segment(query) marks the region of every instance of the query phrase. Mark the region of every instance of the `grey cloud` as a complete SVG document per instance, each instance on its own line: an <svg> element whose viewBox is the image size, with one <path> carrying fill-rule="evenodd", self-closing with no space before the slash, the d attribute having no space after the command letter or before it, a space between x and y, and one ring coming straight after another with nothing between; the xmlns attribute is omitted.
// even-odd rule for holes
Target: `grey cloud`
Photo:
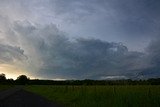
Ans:
<svg viewBox="0 0 160 107"><path fill-rule="evenodd" d="M61 23L63 29L71 34L73 35L71 36L79 35L84 38L86 34L87 35L91 37L104 39L108 41L120 41L126 44L130 48L128 49L138 50L142 51L145 46L149 43L150 39L154 38L159 32L160 25L159 22L160 15L159 14L159 6L160 2L157 0L152 1L142 0L141 1L137 0L120 0L122 1L114 0L93 0L91 3L90 0L72 1L73 0L65 1L61 1L57 0L50 4L57 5L55 6L51 6L55 11L57 17L63 18L64 19L62 20L66 22ZM65 20L69 19L71 22L75 22L76 19L76 23L70 25L72 26L69 27L65 26L67 21ZM76 12L76 10L81 10L86 11L87 14L83 14L79 12ZM144 42L145 39L145 44Z"/></svg>
<svg viewBox="0 0 160 107"><path fill-rule="evenodd" d="M150 40L157 37L155 35L159 35L160 21L159 7L160 3L159 0L150 0L152 1L144 0L120 0L122 1L116 0L68 0L34 0L30 1L26 0L2 0L0 4L0 63L10 63L16 60L21 61L26 55L28 59L23 65L29 73L49 78L55 78L59 77L64 78L75 78L79 79L86 78L97 78L95 79L103 78L133 77L136 75L139 76L145 75L145 77L154 76L159 76L159 50L159 40L153 41L144 52L142 48L146 47ZM142 52L132 51L129 50L139 50ZM116 43L117 41L123 42L121 43ZM54 23L49 25L48 23Z"/></svg>
<svg viewBox="0 0 160 107"><path fill-rule="evenodd" d="M25 63L25 67L28 71L28 73L38 77L53 79L55 78L72 79L87 79L85 78L94 79L101 79L113 77L114 78L122 77L129 78L146 78L150 77L159 76L160 73L158 72L159 66L159 51L160 53L159 44L159 40L153 41L148 47L144 53L135 51L129 51L127 47L123 43L119 43L103 41L99 39L91 39L81 38L71 39L67 37L65 33L59 30L54 24L46 25L34 24L27 21L16 21L13 25L13 29L11 29L15 34L18 39L19 47L13 47L15 46L1 44L0 50L1 52L0 57L2 62L12 62L16 59L17 60L22 60L26 54L28 59ZM7 33L5 34L11 35L11 33Z"/></svg>
<svg viewBox="0 0 160 107"><path fill-rule="evenodd" d="M44 62L46 67L45 68L44 75L49 69L50 75L50 76L54 75L61 76L65 78L67 78L86 79L84 78L98 79L102 76L106 75L125 75L129 73L134 75L134 73L138 73L135 71L142 68L138 66L138 61L143 55L142 53L134 52L129 52L127 48L123 45L118 43L111 43L95 39L79 39L74 42L66 41L57 42L56 47L53 46L49 47L50 51L47 50L48 55L45 62ZM53 71L53 74L50 72ZM131 71L136 70L133 72Z"/></svg>
<svg viewBox="0 0 160 107"><path fill-rule="evenodd" d="M0 44L0 63L3 64L10 64L15 62L16 61L21 61L27 58L24 54L24 50L20 49L20 47L16 47L2 44Z"/></svg>
<svg viewBox="0 0 160 107"><path fill-rule="evenodd" d="M139 75L143 78L155 77L159 77L160 75L160 65L159 67L160 63L160 46L159 48L160 44L160 39L158 36L156 40L155 39L153 40L152 41L146 49L146 55L147 53L146 58L148 61L149 65L147 69L143 69L142 72L139 73Z"/></svg>
<svg viewBox="0 0 160 107"><path fill-rule="evenodd" d="M140 0L120 0L122 1L116 0L77 0L44 0L46 1L36 0L29 1L27 0L13 0L15 1L7 0L2 0L0 6L0 12L2 16L8 16L9 22L13 22L16 20L28 20L33 23L37 23L44 24L53 23L57 25L62 30L68 33L72 37L87 37L85 36L92 37L99 39L104 39L107 41L111 41L122 42L127 45L129 49L134 50L138 50L142 51L143 49L148 43L155 35L159 34L160 23L159 21L160 17L159 13L159 8L160 2L157 0L152 1L144 0L138 1ZM145 43L141 43L144 41L145 39Z"/></svg>
<svg viewBox="0 0 160 107"><path fill-rule="evenodd" d="M28 43L27 46L22 45L21 47L24 49L30 61L30 65L37 67L37 72L31 72L32 74L53 79L55 78L76 79L83 79L87 78L94 79L100 79L101 77L115 75L123 76L124 75L134 75L140 71L144 66L138 62L144 57L144 54L139 52L128 51L127 47L120 43L109 42L103 41L99 39L91 39L79 38L74 40L70 40L65 34L57 29L55 25L51 24L46 26L38 25L40 26L34 26L27 22L21 22L14 24L14 31L22 37L20 40L24 42Z"/></svg>
<svg viewBox="0 0 160 107"><path fill-rule="evenodd" d="M0 32L1 30L0 35L0 42L1 44L5 44L17 46L18 42L18 39L16 35L15 35L13 30L12 29L12 24L7 16L4 16L0 15Z"/></svg>

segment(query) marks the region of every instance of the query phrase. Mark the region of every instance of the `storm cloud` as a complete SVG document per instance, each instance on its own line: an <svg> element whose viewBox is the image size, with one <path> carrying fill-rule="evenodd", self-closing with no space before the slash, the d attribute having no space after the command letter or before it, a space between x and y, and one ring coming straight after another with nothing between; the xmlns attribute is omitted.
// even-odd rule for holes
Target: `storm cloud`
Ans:
<svg viewBox="0 0 160 107"><path fill-rule="evenodd" d="M2 0L0 3L0 66L3 64L13 65L17 68L23 68L23 71L37 78L56 79L103 79L130 78L135 79L142 78L159 77L160 75L159 71L160 57L160 50L159 46L160 41L159 37L160 31L159 32L160 24L160 2L157 0L148 1L148 0L105 0L92 0L92 2L89 0L47 0L43 1L39 0L34 0L30 1L26 0Z"/></svg>
<svg viewBox="0 0 160 107"><path fill-rule="evenodd" d="M160 46L159 48L160 44L160 39L158 36L157 39L152 40L149 45L146 49L146 58L148 61L148 67L147 69L143 69L139 74L141 77L142 78L149 78L151 77L158 78L160 74L160 65L159 67L160 61Z"/></svg>
<svg viewBox="0 0 160 107"><path fill-rule="evenodd" d="M120 0L122 1L116 0L92 0L92 2L89 0L66 0L68 1L62 0L50 0L40 1L34 0L30 1L26 0L2 0L0 4L0 12L3 17L9 19L4 26L9 25L15 21L20 20L20 21L27 20L32 23L44 24L48 24L52 23L56 25L59 29L69 34L68 36L75 38L84 37L92 38L101 39L111 42L122 42L128 46L129 50L143 51L149 43L151 39L159 34L160 23L159 21L160 17L159 12L160 14L160 4L159 0L147 1L149 0ZM3 18L0 23L4 22Z"/></svg>
<svg viewBox="0 0 160 107"><path fill-rule="evenodd" d="M72 40L67 37L65 33L61 31L53 24L48 25L44 26L40 25L37 26L33 25L27 21L21 22L14 22L14 31L17 35L15 36L19 37L19 42L22 42L21 46L25 51L26 56L27 54L29 66L34 66L34 68L33 72L29 72L34 75L41 76L48 78L54 78L77 79L87 79L85 78L94 79L99 79L104 78L108 76L135 76L142 69L146 68L148 64L142 63L142 59L145 57L144 53L133 51L128 51L128 48L121 43L109 42L98 39L91 39L79 38Z"/></svg>
<svg viewBox="0 0 160 107"><path fill-rule="evenodd" d="M10 63L14 63L16 61L21 61L26 59L27 58L24 54L24 50L20 49L20 47L15 47L7 45L1 44L0 45L0 63L4 63L2 64L8 63L6 64Z"/></svg>
<svg viewBox="0 0 160 107"><path fill-rule="evenodd" d="M55 79L98 79L119 78L123 79L130 78L134 79L143 78L148 78L148 75L151 76L149 72L151 72L157 75L158 71L154 71L159 69L158 64L159 66L159 55L158 57L160 51L158 47L159 45L159 40L153 41L150 44L147 48L145 52L129 51L127 47L123 43L109 42L98 39L90 38L82 38L70 39L65 32L61 31L53 24L43 25L37 24L33 24L28 21L15 21L12 26L9 32L14 32L14 36L17 38L17 42L20 47L1 44L1 55L0 53L1 62L6 63L14 62L14 60L25 60L24 65L29 74L33 75L36 77ZM6 38L10 36L11 33L5 33L7 34Z"/></svg>

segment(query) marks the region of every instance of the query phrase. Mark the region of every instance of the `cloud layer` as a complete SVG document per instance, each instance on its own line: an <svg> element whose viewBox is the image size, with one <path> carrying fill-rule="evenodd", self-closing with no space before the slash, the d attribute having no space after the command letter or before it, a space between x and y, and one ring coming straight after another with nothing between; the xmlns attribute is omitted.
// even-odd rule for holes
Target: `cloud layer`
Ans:
<svg viewBox="0 0 160 107"><path fill-rule="evenodd" d="M10 63L14 63L16 61L21 61L27 58L26 57L24 54L24 50L20 49L20 47L15 47L7 45L1 44L0 45L0 63L5 63L3 64L8 63L6 64Z"/></svg>
<svg viewBox="0 0 160 107"><path fill-rule="evenodd" d="M22 70L35 77L53 79L96 79L119 78L138 78L159 77L160 75L159 71L160 57L159 39L160 17L160 7L159 9L160 2L157 0L152 1L144 0L120 0L93 0L91 3L90 0L80 0L82 1L74 0L49 0L41 1L34 0L30 1L26 0L17 0L13 1L9 0L2 0L0 4L0 66L4 64L12 65Z"/></svg>
<svg viewBox="0 0 160 107"><path fill-rule="evenodd" d="M28 59L27 59L25 64L29 67L28 72L33 75L44 78L48 78L55 79L53 78L74 79L87 79L85 78L94 79L100 79L107 78L107 76L118 76L127 78L131 78L136 77L138 73L140 73L142 69L148 68L148 63L145 62L145 54L140 52L132 51L128 51L128 48L121 43L118 43L103 41L99 39L91 39L79 38L74 40L70 40L66 35L66 34L59 30L57 28L54 24L46 25L45 26L41 25L34 25L27 21L19 21L14 23L12 31L18 39L18 42L21 48L24 49L24 53L21 49L21 53L26 55Z"/></svg>
<svg viewBox="0 0 160 107"><path fill-rule="evenodd" d="M32 23L44 24L48 24L52 23L56 25L59 29L68 33L70 37L75 37L73 38L82 37L95 38L104 40L112 42L112 41L117 42L122 42L128 46L129 50L136 50L143 51L143 48L146 47L151 39L159 34L160 23L159 18L160 20L160 6L159 8L160 3L159 0L150 1L146 0L120 0L122 1L116 0L92 0L92 2L89 0L80 0L82 1L76 0L47 0L43 1L39 0L34 0L30 1L26 0L13 0L15 1L7 0L2 0L0 4L0 13L3 18L9 20L3 26L9 25L15 21L20 20L20 21L27 20ZM5 21L1 19L0 23Z"/></svg>
<svg viewBox="0 0 160 107"><path fill-rule="evenodd" d="M111 77L116 79L117 78L130 78L134 79L141 78L155 77L159 76L159 60L160 56L159 55L160 51L159 46L159 39L151 42L145 52L129 51L127 47L121 43L109 42L98 39L91 39L82 38L72 39L68 38L66 34L58 29L54 24L44 25L37 24L33 24L28 21L15 21L10 29L5 32L3 38L4 40L9 38L10 36L14 36L14 38L17 38L15 44L7 42L0 45L0 52L1 50L0 58L1 64L9 64L18 62L22 62L25 69L29 74L36 77L52 79L94 79L107 79ZM8 33L12 31L14 33Z"/></svg>

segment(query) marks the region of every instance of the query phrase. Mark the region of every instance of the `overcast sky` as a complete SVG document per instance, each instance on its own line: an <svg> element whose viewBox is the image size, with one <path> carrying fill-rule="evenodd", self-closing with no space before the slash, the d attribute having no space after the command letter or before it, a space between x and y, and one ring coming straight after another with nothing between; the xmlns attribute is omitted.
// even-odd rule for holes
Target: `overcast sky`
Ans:
<svg viewBox="0 0 160 107"><path fill-rule="evenodd" d="M15 78L21 74L26 74L32 78L55 79L95 79L140 78L159 77L160 75L160 33L160 0L0 0L0 73L5 73L8 78Z"/></svg>

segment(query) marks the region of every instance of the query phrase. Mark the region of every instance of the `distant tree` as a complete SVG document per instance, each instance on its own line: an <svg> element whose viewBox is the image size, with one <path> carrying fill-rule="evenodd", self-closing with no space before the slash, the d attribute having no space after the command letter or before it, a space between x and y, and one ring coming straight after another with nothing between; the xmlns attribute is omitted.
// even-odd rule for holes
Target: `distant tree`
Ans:
<svg viewBox="0 0 160 107"><path fill-rule="evenodd" d="M15 84L14 80L12 78L8 78L10 79L7 79L7 84L13 85L14 84Z"/></svg>
<svg viewBox="0 0 160 107"><path fill-rule="evenodd" d="M25 75L21 75L17 77L16 82L19 84L23 85L27 84L30 79Z"/></svg>
<svg viewBox="0 0 160 107"><path fill-rule="evenodd" d="M5 81L6 79L6 78L5 74L1 73L3 74L0 74L0 81Z"/></svg>

